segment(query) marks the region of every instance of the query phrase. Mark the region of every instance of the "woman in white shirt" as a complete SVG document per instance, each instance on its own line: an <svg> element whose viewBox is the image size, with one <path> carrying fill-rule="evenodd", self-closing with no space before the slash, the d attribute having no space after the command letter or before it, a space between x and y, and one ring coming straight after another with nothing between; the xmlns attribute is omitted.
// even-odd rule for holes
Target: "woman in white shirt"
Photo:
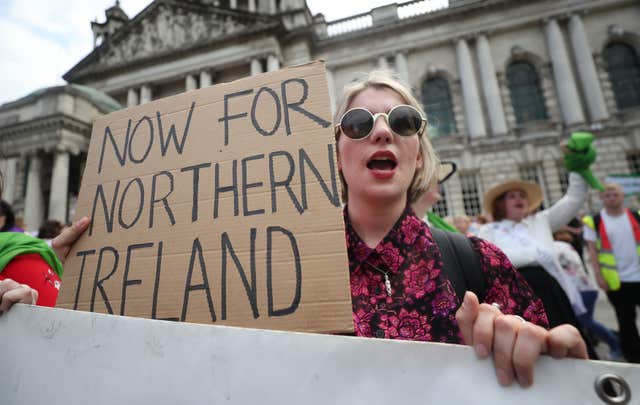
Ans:
<svg viewBox="0 0 640 405"><path fill-rule="evenodd" d="M567 322L579 326L574 313L580 314L586 311L579 291L562 270L553 246L553 232L561 228L573 218L582 206L587 196L587 185L580 175L572 172L569 177L569 186L567 192L559 201L549 208L539 212L535 212L541 205L543 198L541 189L536 183L519 180L508 181L498 185L485 194L484 203L485 210L491 213L495 221L482 227L478 236L494 243L504 252L519 272L527 281L534 292L543 302L551 327Z"/></svg>

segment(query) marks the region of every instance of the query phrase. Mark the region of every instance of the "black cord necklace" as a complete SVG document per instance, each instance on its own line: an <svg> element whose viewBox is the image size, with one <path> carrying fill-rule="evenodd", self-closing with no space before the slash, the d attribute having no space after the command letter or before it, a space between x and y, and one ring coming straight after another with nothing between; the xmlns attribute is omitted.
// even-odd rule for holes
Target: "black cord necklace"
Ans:
<svg viewBox="0 0 640 405"><path fill-rule="evenodd" d="M367 262L367 264L377 271L384 275L384 283L386 291L388 296L391 297L392 293L391 287L391 283L389 278L388 271L385 271L381 269L369 262Z"/></svg>

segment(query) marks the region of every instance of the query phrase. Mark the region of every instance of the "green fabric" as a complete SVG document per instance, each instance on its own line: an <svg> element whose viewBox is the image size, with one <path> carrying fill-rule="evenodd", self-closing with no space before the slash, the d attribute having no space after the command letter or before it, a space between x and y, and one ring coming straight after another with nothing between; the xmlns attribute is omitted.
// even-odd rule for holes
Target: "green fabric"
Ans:
<svg viewBox="0 0 640 405"><path fill-rule="evenodd" d="M427 211L427 218L431 226L435 227L439 229L453 232L460 233L457 229L448 223L443 219L439 216L431 211Z"/></svg>
<svg viewBox="0 0 640 405"><path fill-rule="evenodd" d="M53 250L42 240L22 233L14 232L0 232L0 272L2 272L12 259L20 255L34 253L39 254L61 278L63 273L63 268L61 263L56 256Z"/></svg>
<svg viewBox="0 0 640 405"><path fill-rule="evenodd" d="M590 167L596 160L596 151L592 144L595 138L592 133L584 132L573 132L567 144L567 151L564 157L564 163L567 170L580 174L591 187L598 190L603 191L604 187L600 182L593 174Z"/></svg>

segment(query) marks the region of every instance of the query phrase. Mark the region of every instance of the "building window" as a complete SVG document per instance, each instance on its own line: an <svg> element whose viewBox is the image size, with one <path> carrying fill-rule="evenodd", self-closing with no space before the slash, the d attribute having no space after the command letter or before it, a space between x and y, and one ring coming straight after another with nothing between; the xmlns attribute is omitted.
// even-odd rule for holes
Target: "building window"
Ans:
<svg viewBox="0 0 640 405"><path fill-rule="evenodd" d="M546 187L544 172L542 166L539 164L528 164L519 166L520 178L524 180L533 182L537 184L541 187L543 195L543 202L540 207L540 210L542 210L549 205L548 193Z"/></svg>
<svg viewBox="0 0 640 405"><path fill-rule="evenodd" d="M605 52L608 72L618 109L621 110L632 107L640 106L640 62L636 51L629 45L622 43L613 43L608 45Z"/></svg>
<svg viewBox="0 0 640 405"><path fill-rule="evenodd" d="M569 174L565 167L564 160L558 160L556 163L557 170L559 178L559 182L561 187L561 193L563 196L566 192L568 188L568 182Z"/></svg>
<svg viewBox="0 0 640 405"><path fill-rule="evenodd" d="M426 113L429 126L429 136L434 137L454 133L457 131L454 117L449 85L446 79L440 78L432 78L424 81L422 85L422 102Z"/></svg>
<svg viewBox="0 0 640 405"><path fill-rule="evenodd" d="M479 215L482 211L480 197L481 193L479 187L479 175L476 173L470 173L462 174L461 172L460 177L465 214L471 216Z"/></svg>
<svg viewBox="0 0 640 405"><path fill-rule="evenodd" d="M548 118L541 89L539 77L535 69L529 62L519 61L511 64L507 69L507 78L510 95L517 123L521 124L532 121L545 120Z"/></svg>
<svg viewBox="0 0 640 405"><path fill-rule="evenodd" d="M242 10L244 10L248 11L249 7L249 1L247 0L237 0L237 9Z"/></svg>
<svg viewBox="0 0 640 405"><path fill-rule="evenodd" d="M636 151L631 153L627 154L627 159L631 175L632 174L640 174L640 151Z"/></svg>
<svg viewBox="0 0 640 405"><path fill-rule="evenodd" d="M443 218L449 215L448 213L447 198L446 188L442 184L438 185L439 189L439 193L441 197L433 206L433 212Z"/></svg>

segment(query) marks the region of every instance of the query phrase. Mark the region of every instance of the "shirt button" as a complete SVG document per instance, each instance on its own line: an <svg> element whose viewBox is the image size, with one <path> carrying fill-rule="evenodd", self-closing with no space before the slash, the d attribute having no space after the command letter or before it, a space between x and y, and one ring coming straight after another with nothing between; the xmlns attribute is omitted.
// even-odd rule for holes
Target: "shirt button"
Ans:
<svg viewBox="0 0 640 405"><path fill-rule="evenodd" d="M377 331L376 329L376 337L379 338L384 338L385 336L385 332L382 330L378 329Z"/></svg>

